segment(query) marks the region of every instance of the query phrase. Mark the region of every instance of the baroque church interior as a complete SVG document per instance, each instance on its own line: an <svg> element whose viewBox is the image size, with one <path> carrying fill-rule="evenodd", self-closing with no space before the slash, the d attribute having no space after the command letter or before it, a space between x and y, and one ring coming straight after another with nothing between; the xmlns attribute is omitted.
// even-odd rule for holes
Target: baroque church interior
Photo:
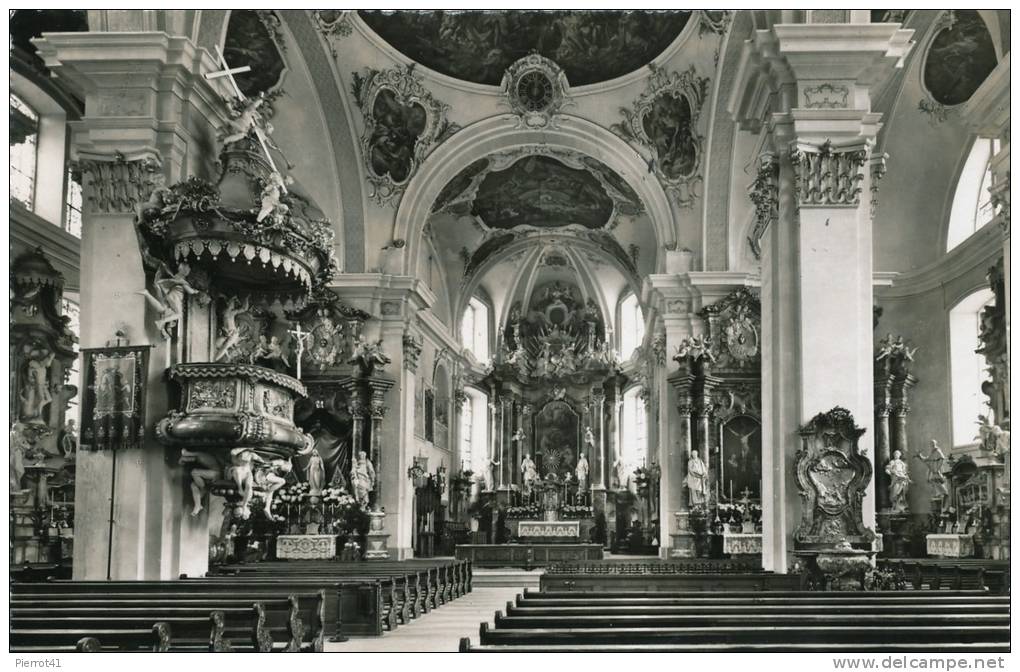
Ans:
<svg viewBox="0 0 1020 672"><path fill-rule="evenodd" d="M10 18L10 641L11 651L933 651L972 653L1009 651L1010 17L1009 10L515 11L237 10L14 10Z"/></svg>

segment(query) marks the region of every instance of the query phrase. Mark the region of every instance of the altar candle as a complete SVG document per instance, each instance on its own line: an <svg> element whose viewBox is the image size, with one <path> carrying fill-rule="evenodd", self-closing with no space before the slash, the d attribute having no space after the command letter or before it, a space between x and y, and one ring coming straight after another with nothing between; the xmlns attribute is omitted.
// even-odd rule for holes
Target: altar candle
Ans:
<svg viewBox="0 0 1020 672"><path fill-rule="evenodd" d="M729 498L731 502L733 499L733 482L734 481L730 480L729 485Z"/></svg>

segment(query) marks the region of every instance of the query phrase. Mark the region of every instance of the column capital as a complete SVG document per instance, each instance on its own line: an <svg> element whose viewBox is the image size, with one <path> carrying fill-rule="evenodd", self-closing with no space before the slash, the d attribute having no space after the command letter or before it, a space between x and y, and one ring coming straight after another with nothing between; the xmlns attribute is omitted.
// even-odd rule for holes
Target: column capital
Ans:
<svg viewBox="0 0 1020 672"><path fill-rule="evenodd" d="M770 115L795 110L812 113L822 119L830 116L837 120L846 112L870 110L870 90L884 81L895 68L901 68L913 44L911 40L914 31L901 29L898 24L879 23L875 24L778 24L762 30L756 30L744 44L736 76L737 84L733 89L726 108L742 129L757 132Z"/></svg>

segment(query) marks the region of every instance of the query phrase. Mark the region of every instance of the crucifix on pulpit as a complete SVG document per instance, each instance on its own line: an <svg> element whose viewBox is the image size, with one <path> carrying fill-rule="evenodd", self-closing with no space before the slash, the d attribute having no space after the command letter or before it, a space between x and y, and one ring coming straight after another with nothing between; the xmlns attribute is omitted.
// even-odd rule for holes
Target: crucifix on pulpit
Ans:
<svg viewBox="0 0 1020 672"><path fill-rule="evenodd" d="M312 332L303 331L300 323L297 323L294 329L287 332L294 337L296 341L296 351L295 355L296 365L296 376L300 381L301 377L302 358L305 347L306 340L312 335Z"/></svg>

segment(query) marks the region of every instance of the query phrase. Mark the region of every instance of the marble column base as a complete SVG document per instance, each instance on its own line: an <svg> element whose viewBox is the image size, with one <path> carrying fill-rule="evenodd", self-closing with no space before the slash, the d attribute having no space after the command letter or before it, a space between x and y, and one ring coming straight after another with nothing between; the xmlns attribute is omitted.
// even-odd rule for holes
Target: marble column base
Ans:
<svg viewBox="0 0 1020 672"><path fill-rule="evenodd" d="M390 558L390 554L388 548L387 549L389 533L385 532L385 525L386 513L379 511L374 511L369 513L370 522L369 526L369 530L366 536L366 548L364 556L366 560L386 560Z"/></svg>
<svg viewBox="0 0 1020 672"><path fill-rule="evenodd" d="M682 533L672 533L670 536L672 542L669 551L669 557L674 558L691 558L696 557L695 535L688 532Z"/></svg>

